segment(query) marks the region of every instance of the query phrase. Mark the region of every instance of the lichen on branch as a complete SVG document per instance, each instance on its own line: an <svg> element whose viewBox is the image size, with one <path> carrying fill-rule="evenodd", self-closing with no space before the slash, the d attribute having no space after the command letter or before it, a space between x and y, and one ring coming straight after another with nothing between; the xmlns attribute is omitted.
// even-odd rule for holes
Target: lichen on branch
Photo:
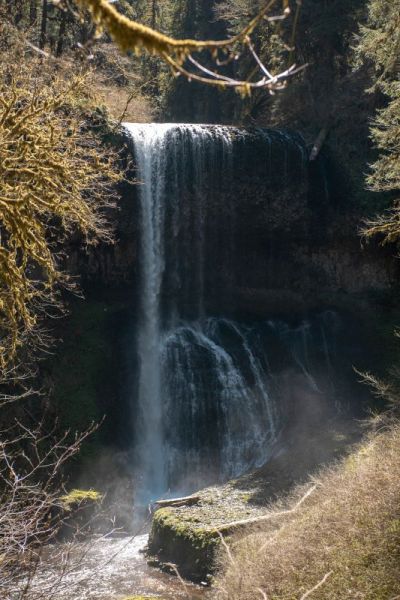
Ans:
<svg viewBox="0 0 400 600"><path fill-rule="evenodd" d="M104 211L113 195L112 185L119 177L112 154L103 149L95 136L91 135L77 108L77 98L86 90L84 77L75 77L68 83L56 77L46 83L35 79L28 70L21 67L17 75L16 69L11 73L3 67L3 81L9 79L8 85L3 85L0 97L0 363L2 370L15 357L18 349L36 329L39 319L58 303L57 284L68 284L68 278L62 269L63 242L69 234L79 231L87 244L94 244L100 239L112 240Z"/></svg>
<svg viewBox="0 0 400 600"><path fill-rule="evenodd" d="M298 71L295 65L291 65L282 72L273 74L262 62L255 51L250 38L255 30L264 20L273 21L286 19L290 15L289 0L269 0L264 7L239 33L228 39L220 40L175 39L128 18L120 13L106 0L76 0L79 7L89 10L98 31L106 30L122 51L134 51L139 54L143 49L153 55L157 55L168 64L175 75L183 75L187 79L222 88L236 88L242 95L247 95L255 88L265 88L271 91L283 88L288 78ZM244 50L250 53L256 65L249 79L241 81L220 72L219 66L237 59ZM215 63L215 68L210 68L192 57L192 53L202 53L207 50ZM278 14L270 16L270 12L277 6L282 7ZM259 72L259 78L253 81L253 76ZM298 0L297 4L298 12L302 3ZM189 60L190 66L184 66ZM220 60L221 55L225 60Z"/></svg>

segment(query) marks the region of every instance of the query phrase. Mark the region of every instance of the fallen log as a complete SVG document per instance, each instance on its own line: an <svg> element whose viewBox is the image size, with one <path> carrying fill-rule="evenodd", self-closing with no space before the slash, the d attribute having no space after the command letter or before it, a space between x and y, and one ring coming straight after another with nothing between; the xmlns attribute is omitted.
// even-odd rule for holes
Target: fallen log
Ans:
<svg viewBox="0 0 400 600"><path fill-rule="evenodd" d="M175 498L171 499L159 500L154 503L158 508L169 507L191 506L199 503L200 499L200 496L192 495L190 496Z"/></svg>

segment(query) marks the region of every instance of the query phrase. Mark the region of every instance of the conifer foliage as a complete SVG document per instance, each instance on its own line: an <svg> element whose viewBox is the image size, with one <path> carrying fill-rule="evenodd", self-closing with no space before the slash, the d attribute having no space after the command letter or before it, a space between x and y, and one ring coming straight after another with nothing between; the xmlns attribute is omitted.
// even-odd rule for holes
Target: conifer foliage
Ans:
<svg viewBox="0 0 400 600"><path fill-rule="evenodd" d="M371 171L367 178L368 185L375 191L392 192L396 194L400 192L400 0L371 0L369 4L369 14L368 23L361 28L361 35L359 45L357 49L358 58L369 63L373 72L373 83L369 92L380 91L388 98L383 108L379 110L371 131L371 136L375 145L380 151L379 159L372 165ZM400 234L400 198L398 198L390 211L374 220L368 222L364 232L368 238L379 233L384 243L398 241Z"/></svg>

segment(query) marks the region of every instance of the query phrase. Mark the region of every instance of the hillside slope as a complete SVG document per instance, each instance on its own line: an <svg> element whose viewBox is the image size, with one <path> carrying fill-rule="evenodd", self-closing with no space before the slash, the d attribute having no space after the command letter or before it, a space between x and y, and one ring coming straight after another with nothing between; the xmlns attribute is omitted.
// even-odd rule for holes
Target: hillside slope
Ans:
<svg viewBox="0 0 400 600"><path fill-rule="evenodd" d="M276 503L272 509L277 512L287 510L296 505L312 486L317 487L295 511L273 517L263 527L230 544L229 552L220 557L224 569L217 579L215 589L211 596L214 600L249 600L258 597L273 600L296 600L310 597L325 600L361 599L366 600L388 600L400 597L400 427L397 422L388 430L370 436L346 459L333 468L327 470L307 485L296 489L292 496Z"/></svg>

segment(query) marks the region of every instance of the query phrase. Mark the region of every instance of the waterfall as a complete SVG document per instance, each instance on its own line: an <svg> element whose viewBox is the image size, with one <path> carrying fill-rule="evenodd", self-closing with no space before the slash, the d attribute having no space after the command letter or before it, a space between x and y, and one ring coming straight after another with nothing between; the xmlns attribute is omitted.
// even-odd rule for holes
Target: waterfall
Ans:
<svg viewBox="0 0 400 600"><path fill-rule="evenodd" d="M257 130L250 133L233 127L172 124L124 124L130 137L136 165L141 215L140 231L141 239L140 259L141 271L140 298L141 309L137 337L139 368L137 395L134 404L134 456L139 477L137 481L139 501L145 502L172 491L190 491L203 483L235 477L249 469L261 466L270 456L284 422L274 389L274 378L269 366L268 336L271 328L266 323L262 333L226 317L236 281L235 264L236 251L235 228L238 217L233 189L238 165L242 170L240 177L251 177L251 166L256 155L257 168L271 193L286 182L291 168L300 183L304 180L305 149L302 140L286 133ZM301 345L293 346L291 357L307 375L314 386L309 359L307 330L302 328ZM215 301L228 307L222 317L213 316ZM256 152L248 155L249 135ZM281 329L275 337L284 336Z"/></svg>
<svg viewBox="0 0 400 600"><path fill-rule="evenodd" d="M226 479L237 476L252 467L261 466L267 459L278 432L278 418L277 411L268 389L268 374L254 355L247 334L247 329L226 319L209 318L181 327L166 335L162 343L166 405L165 416L167 427L167 454L170 462L168 471L176 478L173 483L178 486L195 486L198 480ZM179 465L179 473L174 473L174 463Z"/></svg>
<svg viewBox="0 0 400 600"><path fill-rule="evenodd" d="M141 327L139 332L138 345L140 365L138 413L136 417L135 438L137 442L136 451L138 460L143 467L144 481L144 489L158 494L166 489L166 478L164 458L162 423L162 390L160 355L160 298L164 265L164 235L165 191L167 172L167 140L171 125L153 125L144 126L134 125L127 126L135 142L135 155L137 163L141 202L141 237L142 251L141 256L142 268L141 285L142 303Z"/></svg>

